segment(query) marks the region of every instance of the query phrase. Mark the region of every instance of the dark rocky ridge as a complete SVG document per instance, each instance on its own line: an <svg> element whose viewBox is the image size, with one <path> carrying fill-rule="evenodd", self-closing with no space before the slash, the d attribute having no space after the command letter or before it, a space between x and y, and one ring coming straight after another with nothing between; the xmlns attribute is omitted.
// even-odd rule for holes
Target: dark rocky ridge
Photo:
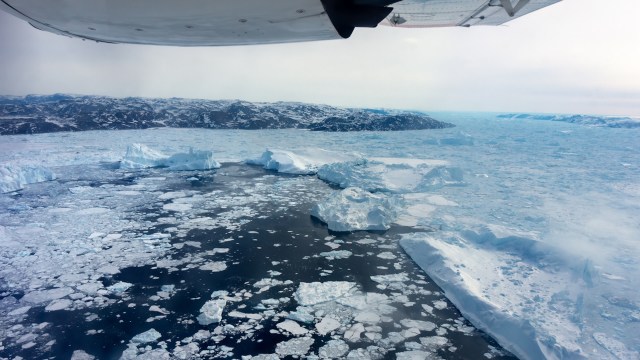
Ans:
<svg viewBox="0 0 640 360"><path fill-rule="evenodd" d="M128 129L140 129L160 127L222 129L275 129L296 128L320 131L360 131L365 130L388 131L449 128L455 125L438 121L422 113L390 110L356 109L339 108L330 106L289 102L257 103L235 100L221 100L120 98L57 94L44 96L30 95L23 97L0 96L0 135L45 133L49 132Z"/></svg>

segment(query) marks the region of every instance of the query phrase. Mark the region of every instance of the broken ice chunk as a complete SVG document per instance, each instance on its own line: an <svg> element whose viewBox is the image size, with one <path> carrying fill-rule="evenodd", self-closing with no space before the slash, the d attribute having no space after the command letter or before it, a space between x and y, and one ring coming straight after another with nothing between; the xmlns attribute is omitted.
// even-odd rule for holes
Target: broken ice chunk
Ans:
<svg viewBox="0 0 640 360"><path fill-rule="evenodd" d="M282 322L277 324L276 326L280 329L290 333L295 336L307 334L308 330L300 326L297 322L290 320L286 320Z"/></svg>
<svg viewBox="0 0 640 360"><path fill-rule="evenodd" d="M201 314L197 318L199 324L204 325L209 325L214 323L218 323L222 318L222 313L224 308L226 304L226 300L210 300L203 305L200 310Z"/></svg>
<svg viewBox="0 0 640 360"><path fill-rule="evenodd" d="M349 295L352 290L357 286L354 282L336 281L324 282L301 283L295 294L295 299L302 305L313 305L337 299Z"/></svg>
<svg viewBox="0 0 640 360"><path fill-rule="evenodd" d="M341 340L330 340L323 346L319 348L318 354L320 358L325 359L333 359L342 358L349 350L348 344Z"/></svg>
<svg viewBox="0 0 640 360"><path fill-rule="evenodd" d="M62 310L66 309L72 305L72 301L68 299L60 299L52 301L49 305L45 306L45 311L55 311Z"/></svg>
<svg viewBox="0 0 640 360"><path fill-rule="evenodd" d="M339 328L341 324L341 323L332 317L328 316L323 318L320 322L315 325L316 329L320 335L325 335Z"/></svg>
<svg viewBox="0 0 640 360"><path fill-rule="evenodd" d="M117 283L112 285L106 288L112 293L117 294L118 294L122 293L129 289L133 284L125 282L119 282Z"/></svg>
<svg viewBox="0 0 640 360"><path fill-rule="evenodd" d="M345 332L344 337L347 341L354 342L358 342L356 341L360 340L361 335L365 330L363 324L359 323L356 323L350 328Z"/></svg>
<svg viewBox="0 0 640 360"><path fill-rule="evenodd" d="M132 338L130 342L138 344L143 344L151 342L154 342L160 338L161 338L161 334L157 331L155 329L151 328L151 329L147 331L137 335Z"/></svg>
<svg viewBox="0 0 640 360"><path fill-rule="evenodd" d="M310 348L314 343L314 339L309 337L303 337L301 338L296 338L278 343L276 347L276 353L282 357L287 356L303 356L308 353Z"/></svg>

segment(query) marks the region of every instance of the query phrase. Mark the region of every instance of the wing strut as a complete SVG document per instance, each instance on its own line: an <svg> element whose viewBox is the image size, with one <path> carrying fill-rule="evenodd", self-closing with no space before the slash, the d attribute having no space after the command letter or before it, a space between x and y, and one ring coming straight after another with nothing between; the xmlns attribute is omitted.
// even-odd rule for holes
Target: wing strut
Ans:
<svg viewBox="0 0 640 360"><path fill-rule="evenodd" d="M514 17L521 9L528 4L530 0L518 0L518 1L514 7L511 0L500 0L502 6L510 17Z"/></svg>

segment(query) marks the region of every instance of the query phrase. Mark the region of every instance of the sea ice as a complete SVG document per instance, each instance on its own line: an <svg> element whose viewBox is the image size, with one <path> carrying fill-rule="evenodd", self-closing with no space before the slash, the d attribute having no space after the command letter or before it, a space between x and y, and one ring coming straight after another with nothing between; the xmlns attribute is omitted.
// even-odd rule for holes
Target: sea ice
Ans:
<svg viewBox="0 0 640 360"><path fill-rule="evenodd" d="M398 204L394 199L382 194L373 194L359 188L348 188L336 193L318 204L311 211L311 215L326 223L330 230L335 231L376 230L387 230L396 217Z"/></svg>

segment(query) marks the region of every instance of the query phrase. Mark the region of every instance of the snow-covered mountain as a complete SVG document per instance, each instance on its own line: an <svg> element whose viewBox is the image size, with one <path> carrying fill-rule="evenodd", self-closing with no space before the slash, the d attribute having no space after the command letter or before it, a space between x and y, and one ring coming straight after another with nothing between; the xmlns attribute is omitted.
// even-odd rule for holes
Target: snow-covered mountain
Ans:
<svg viewBox="0 0 640 360"><path fill-rule="evenodd" d="M590 115L564 115L542 114L523 114L512 113L499 115L498 118L515 119L540 120L565 122L588 126L620 128L636 128L640 127L640 119L628 117L600 116Z"/></svg>
<svg viewBox="0 0 640 360"><path fill-rule="evenodd" d="M160 127L226 129L275 129L298 128L322 131L401 130L434 129L451 127L455 125L435 120L428 116L417 112L402 112L390 110L355 109L339 108L330 106L290 102L256 103L237 100L202 100L173 98L165 99L131 98L116 98L97 96L79 96L60 94L53 95L16 97L0 96L0 135L72 131L127 129L140 129Z"/></svg>

